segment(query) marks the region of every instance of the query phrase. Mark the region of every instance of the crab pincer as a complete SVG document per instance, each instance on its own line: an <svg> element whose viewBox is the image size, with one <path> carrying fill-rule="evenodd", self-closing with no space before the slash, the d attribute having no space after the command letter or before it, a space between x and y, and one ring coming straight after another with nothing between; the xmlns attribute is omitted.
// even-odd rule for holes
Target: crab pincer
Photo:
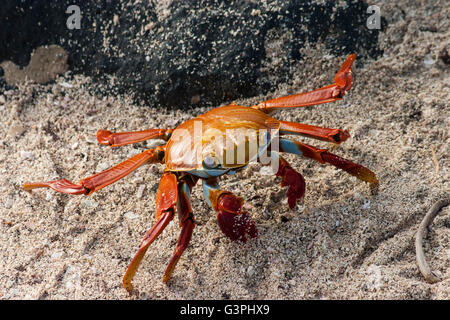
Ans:
<svg viewBox="0 0 450 320"><path fill-rule="evenodd" d="M305 193L306 185L305 181L302 175L291 167L286 160L279 156L279 168L275 176L281 176L282 180L281 184L283 187L288 186L289 188L287 193L289 208L293 209L298 201L303 199Z"/></svg>
<svg viewBox="0 0 450 320"><path fill-rule="evenodd" d="M217 213L218 224L223 233L232 240L239 240L243 242L247 242L247 236L253 238L257 236L258 232L255 224L252 220L248 212L242 210L243 199L230 193L222 193L218 201Z"/></svg>

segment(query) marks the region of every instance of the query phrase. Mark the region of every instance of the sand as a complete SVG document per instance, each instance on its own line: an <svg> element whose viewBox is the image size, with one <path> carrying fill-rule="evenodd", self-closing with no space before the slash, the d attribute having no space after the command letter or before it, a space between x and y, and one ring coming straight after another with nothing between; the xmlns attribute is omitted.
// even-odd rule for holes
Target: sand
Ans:
<svg viewBox="0 0 450 320"><path fill-rule="evenodd" d="M107 168L162 141L151 141L113 149L97 144L95 134L98 129L123 131L173 127L209 109L169 110L163 106L139 106L128 96L90 95L88 88L99 85L84 76L66 74L47 85L27 83L0 95L0 299L450 299L450 209L445 207L435 220L424 242L426 255L432 269L444 280L435 284L427 284L417 268L413 239L422 218L435 201L449 196L449 66L438 56L446 46L449 50L450 29L448 17L443 9L405 0L400 5L376 0L390 24L380 40L385 54L376 60L357 61L354 70L356 77L354 88L341 102L280 112L273 115L280 119L349 130L351 138L337 147L324 142L301 139L367 166L378 175L380 186L378 194L371 195L368 185L332 167L290 155L285 158L306 178L307 192L303 203L293 210L289 210L284 190L275 177L262 174L260 165L252 165L242 172L222 179L222 187L244 197L259 230L259 237L244 245L228 240L219 229L215 214L205 204L200 185L193 190L192 205L197 223L190 245L180 260L173 277L167 285L162 282L163 272L173 252L179 233L178 223L171 223L150 248L134 281L135 289L131 295L122 288L121 279L145 232L154 222L155 191L163 169L162 164L145 166L116 183L89 196L70 196L43 189L29 193L20 189L24 182L65 178L76 181ZM306 59L294 66L299 71L292 85L275 87L268 95L236 101L240 105L251 105L271 98L313 89L330 83L345 56L334 56L321 46L311 45L303 50Z"/></svg>

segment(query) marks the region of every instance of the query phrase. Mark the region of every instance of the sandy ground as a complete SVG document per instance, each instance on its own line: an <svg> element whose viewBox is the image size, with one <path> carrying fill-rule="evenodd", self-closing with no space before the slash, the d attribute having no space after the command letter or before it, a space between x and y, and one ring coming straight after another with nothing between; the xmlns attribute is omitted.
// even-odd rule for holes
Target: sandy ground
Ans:
<svg viewBox="0 0 450 320"><path fill-rule="evenodd" d="M127 97L93 96L87 93L90 86L99 86L87 78L62 76L49 85L25 84L0 96L0 299L377 299L450 299L450 208L445 208L435 220L425 241L425 252L433 270L445 280L432 285L425 282L415 263L414 236L422 217L435 201L449 196L449 67L437 57L450 39L448 15L438 7L423 9L420 4L403 1L401 6L379 1L385 16L390 24L381 41L385 54L376 61L357 62L354 70L356 77L354 89L342 101L331 104L279 112L275 116L280 119L349 130L352 137L337 148L323 142L304 140L362 164L376 172L380 180L378 195L370 195L369 186L336 169L294 156L287 156L288 161L306 177L307 191L304 203L292 211L288 209L285 192L275 177L262 174L260 165L253 165L241 173L223 178L222 187L246 198L247 206L259 229L259 238L244 245L229 241L220 231L214 214L204 202L200 186L194 189L192 203L197 223L189 248L182 257L170 282L163 285L162 276L178 238L178 224L173 222L150 248L134 281L136 290L130 295L122 288L121 279L145 232L154 222L154 198L163 165L144 166L124 179L88 197L65 195L43 189L28 193L21 190L23 182L65 178L75 181L105 169L161 141L153 141L112 149L96 144L95 133L100 128L122 131L175 126L208 109L168 110L161 106L137 106ZM235 102L250 105L271 98L313 89L330 83L345 56L332 56L322 47L315 45L304 49L305 61L297 65L298 73L293 85L276 88L268 95Z"/></svg>

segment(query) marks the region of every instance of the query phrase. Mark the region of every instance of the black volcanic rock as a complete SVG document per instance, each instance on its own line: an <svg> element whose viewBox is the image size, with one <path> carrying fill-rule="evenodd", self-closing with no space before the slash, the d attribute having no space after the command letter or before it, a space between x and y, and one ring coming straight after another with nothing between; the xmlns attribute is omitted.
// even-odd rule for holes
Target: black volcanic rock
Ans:
<svg viewBox="0 0 450 320"><path fill-rule="evenodd" d="M242 97L247 97L262 93L292 77L291 62L302 59L299 49L306 43L323 42L332 54L347 54L355 51L361 57L375 58L382 53L378 49L378 30L371 30L366 27L368 5L362 0L334 1L293 0L263 1L217 1L209 0L187 1L160 1L156 2L124 0L97 1L55 0L44 1L36 0L3 0L0 4L0 60L11 60L15 63L24 66L28 64L30 54L36 47L47 44L57 44L68 50L70 71L92 76L94 80L107 83L108 94L127 92L149 105L157 103L173 107L185 107L193 104L204 105L218 104ZM71 4L79 5L82 14L81 29L67 29L66 21L70 15L65 12Z"/></svg>

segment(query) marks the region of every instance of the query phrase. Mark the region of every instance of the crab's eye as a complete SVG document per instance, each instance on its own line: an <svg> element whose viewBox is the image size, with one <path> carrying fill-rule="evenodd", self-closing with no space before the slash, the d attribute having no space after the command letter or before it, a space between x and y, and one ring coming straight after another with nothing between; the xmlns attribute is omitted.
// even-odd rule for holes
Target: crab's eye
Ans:
<svg viewBox="0 0 450 320"><path fill-rule="evenodd" d="M202 166L208 169L213 169L218 167L219 166L219 162L218 162L216 157L214 156L207 156L203 159Z"/></svg>

